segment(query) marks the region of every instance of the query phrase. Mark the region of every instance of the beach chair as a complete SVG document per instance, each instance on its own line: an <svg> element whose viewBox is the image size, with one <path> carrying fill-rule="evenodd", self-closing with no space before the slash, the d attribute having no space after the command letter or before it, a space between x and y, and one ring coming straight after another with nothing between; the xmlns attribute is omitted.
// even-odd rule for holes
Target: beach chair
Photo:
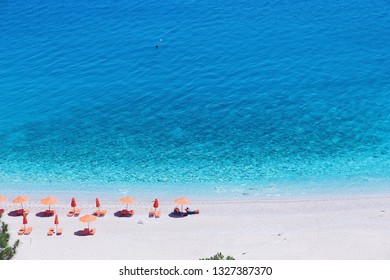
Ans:
<svg viewBox="0 0 390 280"><path fill-rule="evenodd" d="M44 214L47 216L53 216L55 213L56 212L55 209L51 209L53 210L45 210Z"/></svg>
<svg viewBox="0 0 390 280"><path fill-rule="evenodd" d="M93 214L100 217L104 217L107 212L107 210L102 210L98 211L100 210L96 210Z"/></svg>
<svg viewBox="0 0 390 280"><path fill-rule="evenodd" d="M24 235L29 235L31 233L32 229L32 227L28 227L24 233Z"/></svg>
<svg viewBox="0 0 390 280"><path fill-rule="evenodd" d="M20 209L16 211L16 214L20 216L22 216L24 214L28 215L30 211L29 209Z"/></svg>
<svg viewBox="0 0 390 280"><path fill-rule="evenodd" d="M63 228L58 228L57 233L56 231L56 235L62 235Z"/></svg>
<svg viewBox="0 0 390 280"><path fill-rule="evenodd" d="M76 212L72 210L68 212L67 215L68 217L72 217L75 213Z"/></svg>
<svg viewBox="0 0 390 280"><path fill-rule="evenodd" d="M157 212L156 210L155 218L160 218L161 212L159 209Z"/></svg>
<svg viewBox="0 0 390 280"><path fill-rule="evenodd" d="M154 210L150 210L149 213L149 218L151 218L155 216L155 211Z"/></svg>
<svg viewBox="0 0 390 280"><path fill-rule="evenodd" d="M77 216L81 213L81 209L76 209L76 210L74 213L75 218Z"/></svg>
<svg viewBox="0 0 390 280"><path fill-rule="evenodd" d="M52 236L54 233L54 228L49 228L49 229L47 233L48 236Z"/></svg>
<svg viewBox="0 0 390 280"><path fill-rule="evenodd" d="M89 233L90 235L94 235L96 231L96 229L94 228L90 230Z"/></svg>
<svg viewBox="0 0 390 280"><path fill-rule="evenodd" d="M20 228L19 232L18 230L18 235L23 235L25 231L25 228Z"/></svg>

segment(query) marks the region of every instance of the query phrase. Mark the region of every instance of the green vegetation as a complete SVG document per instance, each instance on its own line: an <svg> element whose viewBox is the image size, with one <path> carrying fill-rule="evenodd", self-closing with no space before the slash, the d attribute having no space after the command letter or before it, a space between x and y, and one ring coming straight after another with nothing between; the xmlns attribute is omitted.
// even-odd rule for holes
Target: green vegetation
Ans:
<svg viewBox="0 0 390 280"><path fill-rule="evenodd" d="M236 260L235 259L235 258L231 256L227 256L226 259L225 259L224 254L223 256L221 252L218 252L217 254L208 258L203 258L199 260Z"/></svg>
<svg viewBox="0 0 390 280"><path fill-rule="evenodd" d="M19 240L18 240L11 246L9 246L8 242L9 244L10 235L8 232L8 225L1 221L2 214L0 214L1 227L0 232L0 260L9 260L13 258L13 257L16 253L16 249L19 245Z"/></svg>

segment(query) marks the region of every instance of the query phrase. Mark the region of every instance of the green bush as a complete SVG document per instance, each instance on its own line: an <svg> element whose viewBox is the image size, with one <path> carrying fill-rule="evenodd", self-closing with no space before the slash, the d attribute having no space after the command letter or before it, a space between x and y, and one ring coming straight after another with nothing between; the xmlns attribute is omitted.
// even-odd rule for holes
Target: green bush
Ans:
<svg viewBox="0 0 390 280"><path fill-rule="evenodd" d="M13 258L13 257L16 253L16 249L19 245L19 240L18 240L11 246L9 246L9 243L10 235L8 232L8 225L1 221L2 214L0 214L1 227L0 232L0 260L9 260Z"/></svg>
<svg viewBox="0 0 390 280"><path fill-rule="evenodd" d="M199 260L236 260L235 259L235 258L231 256L227 256L226 259L225 259L224 254L223 256L221 252L218 252L217 254L208 258L203 258Z"/></svg>

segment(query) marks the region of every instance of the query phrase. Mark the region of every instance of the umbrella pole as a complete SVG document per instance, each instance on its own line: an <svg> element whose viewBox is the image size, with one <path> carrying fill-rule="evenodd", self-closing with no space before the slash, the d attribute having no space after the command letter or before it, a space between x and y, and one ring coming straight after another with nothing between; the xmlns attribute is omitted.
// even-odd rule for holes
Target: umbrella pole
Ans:
<svg viewBox="0 0 390 280"><path fill-rule="evenodd" d="M21 206L22 210L24 210L23 205L21 202Z"/></svg>

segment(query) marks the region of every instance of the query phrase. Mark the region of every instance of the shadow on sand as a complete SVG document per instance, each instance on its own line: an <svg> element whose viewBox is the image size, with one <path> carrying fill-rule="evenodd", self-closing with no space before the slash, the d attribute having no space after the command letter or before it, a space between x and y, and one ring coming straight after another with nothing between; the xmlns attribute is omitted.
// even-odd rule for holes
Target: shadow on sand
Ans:
<svg viewBox="0 0 390 280"><path fill-rule="evenodd" d="M83 230L79 230L75 232L74 231L74 235L79 236L87 236L89 235L84 235L83 232Z"/></svg>
<svg viewBox="0 0 390 280"><path fill-rule="evenodd" d="M172 218L183 218L187 216L189 214L185 213L177 214L178 213L172 212L168 215L168 216Z"/></svg>
<svg viewBox="0 0 390 280"><path fill-rule="evenodd" d="M55 214L49 215L47 214L43 211L36 213L36 215L34 216L44 218L53 217L54 215Z"/></svg>
<svg viewBox="0 0 390 280"><path fill-rule="evenodd" d="M9 215L7 216L16 217L22 216L19 212L18 210L13 210L15 211L11 211L7 214Z"/></svg>
<svg viewBox="0 0 390 280"><path fill-rule="evenodd" d="M118 211L114 213L114 216L120 218L128 218L133 216L131 215L122 215L121 211Z"/></svg>

